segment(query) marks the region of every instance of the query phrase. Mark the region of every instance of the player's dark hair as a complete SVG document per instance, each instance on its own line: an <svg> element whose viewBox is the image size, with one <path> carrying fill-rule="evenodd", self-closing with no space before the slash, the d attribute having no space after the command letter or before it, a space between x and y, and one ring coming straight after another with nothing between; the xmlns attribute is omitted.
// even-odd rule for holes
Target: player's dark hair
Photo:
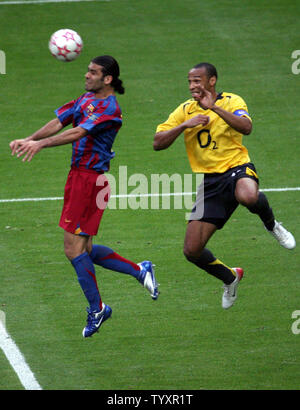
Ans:
<svg viewBox="0 0 300 410"><path fill-rule="evenodd" d="M115 91L119 93L119 94L123 94L125 93L125 89L123 85L123 83L121 79L119 79L120 71L119 66L117 62L113 57L108 55L104 55L104 56L95 57L92 61L92 63L94 63L103 67L102 72L104 76L107 75L111 75L113 78L111 84Z"/></svg>
<svg viewBox="0 0 300 410"><path fill-rule="evenodd" d="M208 79L214 76L215 76L217 80L218 76L217 71L215 67L215 66L209 63L205 62L201 63L200 63L194 66L194 68L205 68Z"/></svg>

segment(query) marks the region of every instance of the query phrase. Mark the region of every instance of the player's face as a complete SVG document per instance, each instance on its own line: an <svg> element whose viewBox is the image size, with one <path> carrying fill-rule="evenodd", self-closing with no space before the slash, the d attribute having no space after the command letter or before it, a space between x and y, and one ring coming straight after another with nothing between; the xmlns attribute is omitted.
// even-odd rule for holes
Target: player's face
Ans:
<svg viewBox="0 0 300 410"><path fill-rule="evenodd" d="M189 89L192 95L195 99L199 99L199 95L203 95L201 89L202 87L209 91L211 91L214 86L215 82L215 80L214 82L215 77L212 77L209 79L206 73L206 69L203 67L199 68L194 68L190 70L188 75Z"/></svg>
<svg viewBox="0 0 300 410"><path fill-rule="evenodd" d="M85 87L86 91L90 91L96 93L102 90L105 86L106 82L105 80L107 76L104 76L102 72L102 66L100 66L94 63L90 63L88 67L88 71L85 75Z"/></svg>

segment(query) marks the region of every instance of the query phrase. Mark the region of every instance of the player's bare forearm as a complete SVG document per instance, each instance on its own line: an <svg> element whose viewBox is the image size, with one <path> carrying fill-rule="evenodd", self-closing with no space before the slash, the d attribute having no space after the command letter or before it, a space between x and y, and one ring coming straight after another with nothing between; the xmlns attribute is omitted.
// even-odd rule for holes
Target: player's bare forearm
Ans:
<svg viewBox="0 0 300 410"><path fill-rule="evenodd" d="M234 129L239 132L246 135L250 134L252 130L252 123L250 119L245 117L241 117L223 109L215 104L215 99L214 95L203 87L204 86L199 85L200 92L194 96L200 105L204 110L209 109L213 111L218 115L229 125Z"/></svg>
<svg viewBox="0 0 300 410"><path fill-rule="evenodd" d="M229 125L237 131L245 135L249 135L251 133L252 129L252 123L249 118L243 117L238 116L219 107L215 105L213 105L212 110L213 111L217 114Z"/></svg>
<svg viewBox="0 0 300 410"><path fill-rule="evenodd" d="M22 139L17 139L10 142L10 147L13 155L18 152L18 150L25 142L32 141L36 141L41 139L46 138L59 132L63 127L63 126L60 121L56 118L50 121L41 128L31 135L26 138Z"/></svg>
<svg viewBox="0 0 300 410"><path fill-rule="evenodd" d="M80 127L75 127L62 132L62 133L52 136L41 141L41 144L42 148L54 147L56 146L63 145L74 142L75 141L81 138L87 134L86 130Z"/></svg>
<svg viewBox="0 0 300 410"><path fill-rule="evenodd" d="M170 130L164 131L159 132L155 134L154 139L153 146L154 150L160 150L167 149L177 138L184 130L186 128L178 127L177 127Z"/></svg>
<svg viewBox="0 0 300 410"><path fill-rule="evenodd" d="M206 125L209 121L209 117L199 114L182 123L182 124L169 130L159 132L155 134L154 139L153 146L154 150L162 150L168 148L186 128L193 128L199 125Z"/></svg>
<svg viewBox="0 0 300 410"><path fill-rule="evenodd" d="M31 161L34 155L35 155L44 148L52 147L56 146L63 145L74 142L82 137L87 134L87 131L80 127L76 127L65 131L59 134L45 138L37 140L26 140L17 148L16 152L18 157L24 156L22 161Z"/></svg>
<svg viewBox="0 0 300 410"><path fill-rule="evenodd" d="M56 118L50 121L30 136L25 139L27 140L31 140L35 141L50 137L51 136L57 134L63 127L62 123L60 122L58 118Z"/></svg>

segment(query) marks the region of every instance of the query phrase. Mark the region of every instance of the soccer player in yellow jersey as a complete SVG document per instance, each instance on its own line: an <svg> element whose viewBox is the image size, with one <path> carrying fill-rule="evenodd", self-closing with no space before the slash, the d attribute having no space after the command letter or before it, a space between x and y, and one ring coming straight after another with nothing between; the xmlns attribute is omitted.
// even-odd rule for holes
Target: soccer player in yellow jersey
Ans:
<svg viewBox="0 0 300 410"><path fill-rule="evenodd" d="M167 149L183 132L188 158L193 172L204 174L203 181L198 192L194 208L187 227L184 245L184 254L189 261L224 282L224 291L222 299L222 308L227 309L234 305L237 295L237 287L243 276L243 268L230 268L216 258L205 246L216 230L222 228L239 204L244 205L251 212L258 215L266 228L278 241L281 245L288 249L293 249L296 245L293 235L275 220L272 210L264 193L260 191L258 185L259 181L255 167L250 161L248 151L242 142L243 135L250 135L252 128L252 121L245 102L242 98L235 94L224 92L216 93L217 69L210 63L200 63L193 67L188 74L189 88L192 98L179 105L169 116L166 122L158 125L154 139L153 146L155 150Z"/></svg>

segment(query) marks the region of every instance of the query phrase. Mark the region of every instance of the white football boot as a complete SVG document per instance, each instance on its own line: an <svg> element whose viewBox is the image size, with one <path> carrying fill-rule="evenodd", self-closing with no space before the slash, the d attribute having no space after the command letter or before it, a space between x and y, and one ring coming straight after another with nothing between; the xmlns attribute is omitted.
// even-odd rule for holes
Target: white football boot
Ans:
<svg viewBox="0 0 300 410"><path fill-rule="evenodd" d="M224 292L222 298L222 306L225 310L226 309L230 308L234 303L237 298L237 288L239 283L243 277L244 272L242 268L232 268L236 273L236 277L234 281L230 284L228 285L224 284Z"/></svg>
<svg viewBox="0 0 300 410"><path fill-rule="evenodd" d="M280 223L275 220L275 224L273 230L268 232L279 242L279 244L287 249L294 249L296 245L296 242L294 237L288 230L283 227L281 223Z"/></svg>

